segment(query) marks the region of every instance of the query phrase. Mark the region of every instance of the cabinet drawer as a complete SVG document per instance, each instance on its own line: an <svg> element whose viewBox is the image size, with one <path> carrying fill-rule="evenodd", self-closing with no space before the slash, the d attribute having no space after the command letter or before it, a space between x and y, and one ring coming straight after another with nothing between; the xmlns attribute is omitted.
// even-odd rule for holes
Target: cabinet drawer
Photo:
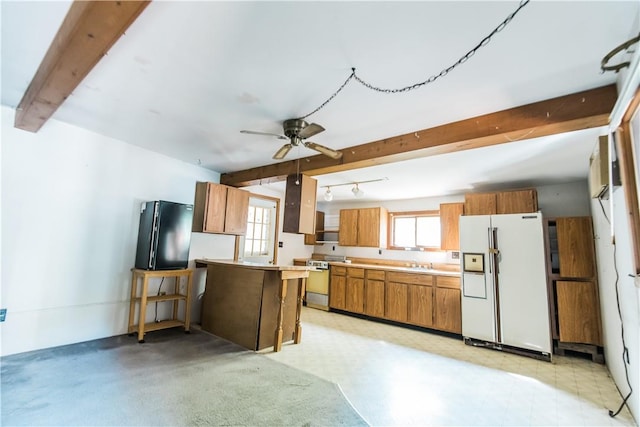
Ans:
<svg viewBox="0 0 640 427"><path fill-rule="evenodd" d="M335 266L331 266L331 274L340 275L346 275L346 269L345 267Z"/></svg>
<svg viewBox="0 0 640 427"><path fill-rule="evenodd" d="M449 288L460 289L460 278L458 277L444 276L436 276L436 280L435 278L437 288L438 287Z"/></svg>
<svg viewBox="0 0 640 427"><path fill-rule="evenodd" d="M362 268L357 268L349 267L345 270L347 270L347 275L350 277L364 278L364 269Z"/></svg>
<svg viewBox="0 0 640 427"><path fill-rule="evenodd" d="M423 285L432 285L432 276L424 274L417 274L398 272L388 272L387 277L388 281L403 283Z"/></svg>
<svg viewBox="0 0 640 427"><path fill-rule="evenodd" d="M384 281L385 279L385 271L381 270L366 270L366 275L367 279L379 280Z"/></svg>

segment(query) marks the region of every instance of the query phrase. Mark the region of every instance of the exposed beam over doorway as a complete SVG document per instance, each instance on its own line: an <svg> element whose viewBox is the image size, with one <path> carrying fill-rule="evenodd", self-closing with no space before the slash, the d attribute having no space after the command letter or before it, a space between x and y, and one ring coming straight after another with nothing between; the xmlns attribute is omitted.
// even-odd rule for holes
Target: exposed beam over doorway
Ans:
<svg viewBox="0 0 640 427"><path fill-rule="evenodd" d="M343 158L335 160L323 155L317 155L300 159L298 172L313 176L344 171L416 158L466 150L607 125L609 116L616 101L617 94L615 85L610 85L463 120L359 145L340 149L343 153ZM221 183L238 187L280 181L298 171L297 160L292 160L239 171L221 174Z"/></svg>
<svg viewBox="0 0 640 427"><path fill-rule="evenodd" d="M100 60L147 6L150 1L82 1L76 0L71 6L63 22L17 108L15 120L15 127L36 133Z"/></svg>

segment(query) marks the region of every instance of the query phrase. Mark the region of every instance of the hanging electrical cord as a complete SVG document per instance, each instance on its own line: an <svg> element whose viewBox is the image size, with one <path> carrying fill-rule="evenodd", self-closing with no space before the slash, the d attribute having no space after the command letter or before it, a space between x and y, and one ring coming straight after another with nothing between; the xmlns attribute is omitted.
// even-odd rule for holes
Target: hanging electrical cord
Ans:
<svg viewBox="0 0 640 427"><path fill-rule="evenodd" d="M474 47L462 56L450 66L441 70L438 74L435 74L423 81L400 88L392 89L378 87L364 80L356 74L356 68L351 68L352 72L344 82L331 96L318 107L306 115L299 117L299 119L305 119L322 109L337 96L352 79L354 79L367 88L378 92L387 93L401 93L411 91L433 82L439 78L445 76L457 67L465 62L469 59L481 48L488 45L494 35L502 31L513 19L520 10L529 3L530 0L522 0L516 10L510 14L496 27Z"/></svg>
<svg viewBox="0 0 640 427"><path fill-rule="evenodd" d="M157 323L161 322L160 321L158 318L158 301L156 301L155 304L155 317L154 321ZM164 281L164 276L161 280L157 293L157 297L158 296L162 295L161 289Z"/></svg>
<svg viewBox="0 0 640 427"><path fill-rule="evenodd" d="M616 276L614 287L615 291L617 307L621 326L621 333L623 349L622 356L625 373L625 377L630 391L623 399L619 407L615 412L611 410L608 411L610 417L616 417L621 411L630 397L633 391L629 378L628 368L629 360L629 351L626 345L624 330L624 324L622 320L622 316L620 304L618 287L619 281L619 273L617 267L616 244L614 240L613 245L613 253L614 269ZM598 200L607 223L611 224L609 219L606 213L602 202L602 198L598 196Z"/></svg>
<svg viewBox="0 0 640 427"><path fill-rule="evenodd" d="M618 286L619 282L619 274L616 261L616 244L614 240L613 246L614 268L616 275L615 286L615 290L617 306L621 327L621 335L623 348L622 357L625 373L626 382L629 388L629 393L623 399L618 409L614 412L609 409L609 416L613 418L617 416L625 405L632 394L633 390L629 379L628 366L630 362L629 357L629 351L626 345L624 329L624 324L621 311Z"/></svg>

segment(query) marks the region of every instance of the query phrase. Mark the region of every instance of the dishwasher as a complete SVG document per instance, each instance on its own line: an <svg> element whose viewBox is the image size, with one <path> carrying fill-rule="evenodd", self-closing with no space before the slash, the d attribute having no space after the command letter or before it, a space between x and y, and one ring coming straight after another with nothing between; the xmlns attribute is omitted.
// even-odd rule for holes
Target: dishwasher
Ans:
<svg viewBox="0 0 640 427"><path fill-rule="evenodd" d="M316 269L309 271L309 276L306 283L306 306L314 308L328 311L329 269L328 261L309 259L306 264Z"/></svg>

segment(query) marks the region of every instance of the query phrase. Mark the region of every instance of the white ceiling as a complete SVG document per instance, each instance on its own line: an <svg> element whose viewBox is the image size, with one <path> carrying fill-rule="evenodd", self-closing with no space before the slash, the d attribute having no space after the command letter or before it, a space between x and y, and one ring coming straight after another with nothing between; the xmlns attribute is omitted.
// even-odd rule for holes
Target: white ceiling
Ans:
<svg viewBox="0 0 640 427"><path fill-rule="evenodd" d="M307 114L324 102L347 78L354 66L361 77L380 87L400 87L419 82L449 66L488 34L519 5L515 1L432 2L210 2L154 1L55 114L53 118L223 173L274 163L271 156L284 142L271 137L241 134L241 128L282 134L281 121ZM411 93L390 95L372 92L353 80L332 102L307 120L323 125L327 130L311 138L316 143L340 149L616 82L614 73L600 74L600 60L612 49L639 32L640 1L536 1L525 6L512 22L475 56L448 75ZM463 192L471 189L502 188L573 181L586 177L590 153L603 129L595 129L317 177L320 186L388 177L389 181L362 185L371 200L422 197ZM69 2L2 2L2 104L14 107L18 104L69 7ZM303 147L291 151L286 160L317 154ZM335 200L352 196L347 186L334 189Z"/></svg>

